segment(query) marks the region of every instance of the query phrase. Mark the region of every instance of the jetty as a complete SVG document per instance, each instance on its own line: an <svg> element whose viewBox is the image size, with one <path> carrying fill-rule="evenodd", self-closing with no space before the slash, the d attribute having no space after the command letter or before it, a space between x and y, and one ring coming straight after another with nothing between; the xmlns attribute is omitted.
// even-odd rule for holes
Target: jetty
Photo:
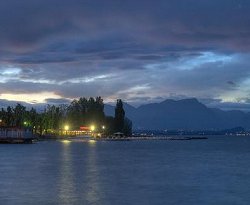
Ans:
<svg viewBox="0 0 250 205"><path fill-rule="evenodd" d="M33 132L28 129L19 128L13 127L7 127L9 128L3 127L5 128L0 128L0 144L30 144L34 142L32 141L36 139L35 138L32 133Z"/></svg>
<svg viewBox="0 0 250 205"><path fill-rule="evenodd" d="M201 140L208 139L207 137L203 136L134 136L129 139L134 140Z"/></svg>
<svg viewBox="0 0 250 205"><path fill-rule="evenodd" d="M110 136L112 137L99 138L95 138L95 140L102 141L134 141L153 140L151 141L160 140L201 140L208 139L207 137L203 136L138 136L122 137Z"/></svg>

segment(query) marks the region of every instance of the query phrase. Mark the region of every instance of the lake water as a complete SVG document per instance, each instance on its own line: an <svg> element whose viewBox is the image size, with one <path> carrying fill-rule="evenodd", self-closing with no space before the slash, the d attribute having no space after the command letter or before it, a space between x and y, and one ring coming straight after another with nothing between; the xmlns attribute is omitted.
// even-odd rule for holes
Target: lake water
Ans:
<svg viewBox="0 0 250 205"><path fill-rule="evenodd" d="M250 137L214 137L210 136L208 140L174 141L137 141L115 142L88 142L47 141L29 145L0 145L0 205L86 205L90 204L105 205L183 205L227 205L250 204Z"/></svg>

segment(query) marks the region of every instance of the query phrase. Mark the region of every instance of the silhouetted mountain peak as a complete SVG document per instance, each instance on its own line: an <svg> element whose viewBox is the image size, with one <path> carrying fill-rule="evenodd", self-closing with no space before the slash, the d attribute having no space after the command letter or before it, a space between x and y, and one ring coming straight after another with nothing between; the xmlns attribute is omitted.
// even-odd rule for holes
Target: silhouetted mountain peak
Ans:
<svg viewBox="0 0 250 205"><path fill-rule="evenodd" d="M175 100L171 99L167 99L159 103L160 104L190 104L197 105L201 105L205 106L203 104L199 102L196 98L186 98L188 99Z"/></svg>
<svg viewBox="0 0 250 205"><path fill-rule="evenodd" d="M160 130L169 129L201 130L230 129L234 127L242 127L248 129L250 128L250 114L239 111L225 111L218 109L213 108L209 108L200 102L195 98L188 98L190 99L175 100L167 99L159 103L154 103L146 104L136 108L124 102L124 107L127 117L133 121L134 129ZM110 106L105 106L105 113L109 110L108 114L114 115L114 107Z"/></svg>
<svg viewBox="0 0 250 205"><path fill-rule="evenodd" d="M202 104L195 98L188 98L186 99L182 99L178 101L180 102L187 103L200 104Z"/></svg>
<svg viewBox="0 0 250 205"><path fill-rule="evenodd" d="M130 110L137 109L135 107L125 102L123 102L123 105L124 109L132 109Z"/></svg>

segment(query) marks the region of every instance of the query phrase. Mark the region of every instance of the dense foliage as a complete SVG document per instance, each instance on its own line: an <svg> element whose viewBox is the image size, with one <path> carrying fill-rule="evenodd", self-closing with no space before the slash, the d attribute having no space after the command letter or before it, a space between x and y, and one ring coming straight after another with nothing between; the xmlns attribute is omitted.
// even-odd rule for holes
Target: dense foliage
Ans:
<svg viewBox="0 0 250 205"><path fill-rule="evenodd" d="M117 132L122 132L127 136L133 135L132 134L132 123L129 119L125 117L125 112L123 108L123 103L121 99L118 99L116 105L115 110L114 127L114 131Z"/></svg>
<svg viewBox="0 0 250 205"><path fill-rule="evenodd" d="M47 105L43 112L38 112L33 108L29 110L21 104L17 104L14 108L9 106L5 109L0 110L0 125L3 127L19 127L32 129L33 132L42 135L50 133L58 133L63 130L65 125L68 124L71 130L78 130L82 126L96 125L96 132L101 131L102 127L105 126L105 134L109 135L115 132L119 131L123 132L127 135L131 135L132 129L132 122L125 117L125 113L123 109L122 101L118 99L115 111L115 118L110 116L105 116L104 111L104 106L103 99L100 97L92 98L91 96L89 99L82 97L80 99L74 100L68 105L61 105L57 106L53 105Z"/></svg>

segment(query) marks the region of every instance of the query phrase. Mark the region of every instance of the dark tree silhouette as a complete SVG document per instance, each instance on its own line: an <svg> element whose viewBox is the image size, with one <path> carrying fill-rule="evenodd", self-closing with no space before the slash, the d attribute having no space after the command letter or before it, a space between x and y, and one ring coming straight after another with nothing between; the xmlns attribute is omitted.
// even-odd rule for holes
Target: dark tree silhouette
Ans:
<svg viewBox="0 0 250 205"><path fill-rule="evenodd" d="M102 125L105 121L104 107L103 100L101 97L92 98L92 97L88 99L82 97L78 100L73 100L71 104L68 106L67 111L67 120L71 125L71 126L75 128L79 128L80 126L85 125L87 126L91 124L95 124Z"/></svg>
<svg viewBox="0 0 250 205"><path fill-rule="evenodd" d="M123 134L124 132L125 136L131 136L132 134L132 121L125 117L123 129Z"/></svg>
<svg viewBox="0 0 250 205"><path fill-rule="evenodd" d="M123 132L127 135L131 135L132 124L131 120L125 119L125 112L123 108L122 100L117 100L117 104L115 110L115 118L110 116L109 117L105 116L104 111L104 105L102 97L91 98L87 99L87 98L82 97L79 99L73 100L70 105L62 105L58 106L52 105L47 105L43 112L38 112L33 108L27 111L25 106L18 104L14 107L7 106L7 109L2 108L0 111L1 127L5 126L10 127L14 126L27 129L31 129L35 133L42 135L47 134L59 134L64 128L65 124L69 124L69 125L72 130L77 129L81 126L89 126L93 123L96 127L95 131L103 133L108 136L116 132Z"/></svg>
<svg viewBox="0 0 250 205"><path fill-rule="evenodd" d="M115 132L114 125L114 117L108 116L107 116L105 120L105 127L106 127L105 131L105 135L113 134Z"/></svg>
<svg viewBox="0 0 250 205"><path fill-rule="evenodd" d="M123 108L123 104L121 99L118 99L117 102L115 110L115 120L114 118L115 130L117 132L122 132L123 130L124 124L125 112Z"/></svg>

